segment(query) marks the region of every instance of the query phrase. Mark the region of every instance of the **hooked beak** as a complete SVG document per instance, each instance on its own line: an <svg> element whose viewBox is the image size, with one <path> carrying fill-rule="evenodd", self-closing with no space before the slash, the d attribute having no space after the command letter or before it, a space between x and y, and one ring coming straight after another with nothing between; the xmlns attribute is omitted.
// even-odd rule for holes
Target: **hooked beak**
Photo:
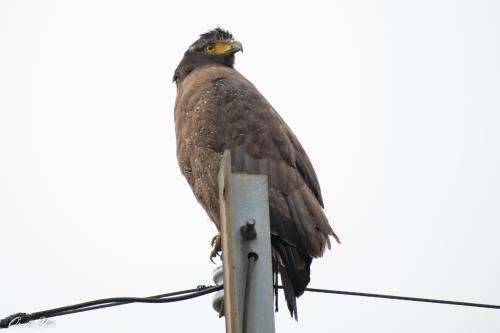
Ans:
<svg viewBox="0 0 500 333"><path fill-rule="evenodd" d="M231 44L231 48L225 53L230 54L234 54L238 52L239 51L243 52L243 48L242 44L238 41L237 40L233 40Z"/></svg>

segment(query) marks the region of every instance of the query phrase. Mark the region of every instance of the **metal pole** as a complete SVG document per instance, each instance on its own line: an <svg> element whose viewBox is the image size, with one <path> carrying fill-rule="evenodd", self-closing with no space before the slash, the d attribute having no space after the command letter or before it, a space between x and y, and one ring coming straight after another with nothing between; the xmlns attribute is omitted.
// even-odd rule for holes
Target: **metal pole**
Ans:
<svg viewBox="0 0 500 333"><path fill-rule="evenodd" d="M273 291L271 249L269 219L268 187L267 176L263 175L233 174L231 170L231 158L229 150L224 152L219 173L219 195L221 218L222 249L224 284L224 307L227 333L274 333Z"/></svg>

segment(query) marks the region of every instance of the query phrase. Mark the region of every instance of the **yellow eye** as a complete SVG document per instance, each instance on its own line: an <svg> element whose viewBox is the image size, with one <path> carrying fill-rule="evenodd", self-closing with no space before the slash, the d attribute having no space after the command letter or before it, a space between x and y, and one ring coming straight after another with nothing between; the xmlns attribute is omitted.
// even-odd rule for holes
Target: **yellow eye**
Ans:
<svg viewBox="0 0 500 333"><path fill-rule="evenodd" d="M218 41L207 44L203 49L205 52L210 53L218 54L222 55L231 50L231 42L221 41Z"/></svg>
<svg viewBox="0 0 500 333"><path fill-rule="evenodd" d="M205 47L205 51L212 53L215 52L216 49L214 44L210 44Z"/></svg>

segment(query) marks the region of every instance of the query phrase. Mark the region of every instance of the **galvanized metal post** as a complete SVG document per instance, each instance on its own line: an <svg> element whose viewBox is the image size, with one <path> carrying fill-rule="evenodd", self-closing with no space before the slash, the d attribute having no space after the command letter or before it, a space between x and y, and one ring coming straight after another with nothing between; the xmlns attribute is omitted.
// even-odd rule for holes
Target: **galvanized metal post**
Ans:
<svg viewBox="0 0 500 333"><path fill-rule="evenodd" d="M227 333L274 333L274 327L272 270L267 176L231 173L231 152L225 151L219 173L219 196L221 216L222 250L224 285L224 307Z"/></svg>

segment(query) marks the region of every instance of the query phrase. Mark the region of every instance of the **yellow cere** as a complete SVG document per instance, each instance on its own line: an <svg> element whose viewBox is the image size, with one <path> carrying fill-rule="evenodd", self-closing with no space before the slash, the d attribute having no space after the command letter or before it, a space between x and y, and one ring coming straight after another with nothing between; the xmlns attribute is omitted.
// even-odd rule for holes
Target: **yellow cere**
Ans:
<svg viewBox="0 0 500 333"><path fill-rule="evenodd" d="M229 42L214 42L205 46L204 49L205 52L219 54L223 54L227 52L231 49L231 43Z"/></svg>

